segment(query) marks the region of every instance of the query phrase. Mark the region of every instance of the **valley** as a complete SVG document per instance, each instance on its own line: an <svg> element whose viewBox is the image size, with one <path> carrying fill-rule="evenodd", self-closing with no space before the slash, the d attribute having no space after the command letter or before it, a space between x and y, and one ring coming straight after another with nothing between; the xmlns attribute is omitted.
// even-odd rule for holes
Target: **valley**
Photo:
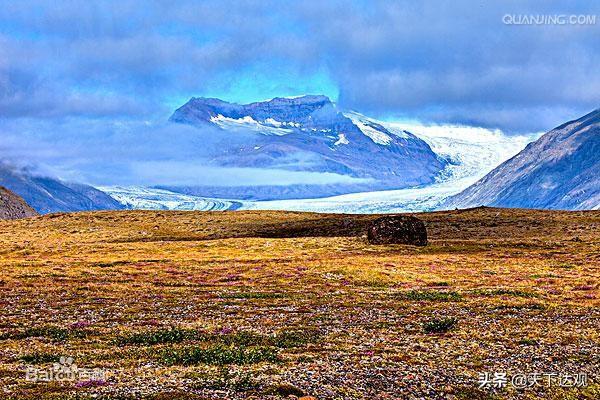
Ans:
<svg viewBox="0 0 600 400"><path fill-rule="evenodd" d="M431 126L377 121L371 120L379 126L384 126L389 132L401 134L408 129L428 144L437 156L447 161L445 168L437 175L433 183L403 189L361 192L315 198L307 198L276 200L217 199L190 194L178 193L176 188L171 190L143 187L99 187L127 208L142 209L203 210L282 210L339 213L385 213L431 211L436 209L445 199L464 190L502 162L516 154L539 135L519 135L510 137L501 133L479 128L455 126Z"/></svg>

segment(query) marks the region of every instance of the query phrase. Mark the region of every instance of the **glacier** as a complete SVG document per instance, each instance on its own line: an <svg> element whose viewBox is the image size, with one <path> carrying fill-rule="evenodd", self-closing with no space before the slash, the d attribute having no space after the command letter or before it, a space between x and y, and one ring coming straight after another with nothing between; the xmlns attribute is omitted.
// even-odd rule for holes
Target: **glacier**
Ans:
<svg viewBox="0 0 600 400"><path fill-rule="evenodd" d="M529 143L539 137L539 133L529 135L509 136L500 131L476 127L447 125L429 125L411 122L393 122L379 121L353 112L344 114L352 119L367 136L373 132L368 129L372 126L382 126L394 136L404 137L407 131L426 142L437 155L447 161L447 166L437 175L435 183L396 190L386 190L356 193L321 198L257 201L222 199L177 193L169 190L140 187L105 187L99 188L128 208L141 209L195 210L208 211L245 210L281 210L338 213L387 213L428 211L437 209L444 200L470 186L484 176L498 165L517 154ZM384 143L388 139L381 136L381 131L377 131L378 135L370 139ZM337 145L347 144L347 137L339 136Z"/></svg>
<svg viewBox="0 0 600 400"><path fill-rule="evenodd" d="M99 186L98 189L106 193L119 202L127 209L152 210L174 210L197 211L218 211L235 210L241 206L240 202L233 200L216 199L183 194L161 189L136 186Z"/></svg>
<svg viewBox="0 0 600 400"><path fill-rule="evenodd" d="M529 143L538 138L540 134L509 136L500 131L476 127L462 126L427 125L411 123L376 121L354 113L353 117L365 122L371 121L384 127L393 134L402 135L409 131L429 144L434 152L448 161L448 165L439 175L436 182L432 184L402 189L357 193L314 199L279 200L242 203L240 209L306 211L334 213L385 213L435 211L445 199L460 192L480 179L498 165L517 154Z"/></svg>

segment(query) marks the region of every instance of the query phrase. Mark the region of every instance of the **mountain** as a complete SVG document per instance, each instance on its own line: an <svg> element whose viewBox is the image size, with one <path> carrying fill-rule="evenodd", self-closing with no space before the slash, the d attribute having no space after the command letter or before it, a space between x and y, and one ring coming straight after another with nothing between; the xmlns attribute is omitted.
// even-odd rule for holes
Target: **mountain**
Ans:
<svg viewBox="0 0 600 400"><path fill-rule="evenodd" d="M337 184L249 185L240 180L240 185L235 187L219 186L174 187L166 186L152 187L100 187L127 208L144 209L185 209L208 210L257 209L278 209L321 212L376 213L411 212L434 210L447 198L458 193L481 178L499 164L516 154L538 136L508 136L499 131L467 126L446 126L399 122L379 121L354 112L342 112L343 115L378 141L383 143L391 141L395 137L414 136L428 144L437 157L444 160L445 167L436 174L434 182L400 189L385 187L385 190L376 190L372 182L367 185L343 185ZM291 132L281 132L282 126L300 127L300 123L277 124L277 120L266 115L278 114L277 118L295 118L294 108L298 107L305 115L320 107L330 107L329 99L321 96L276 100L267 103L283 103L285 107L280 105L266 113L264 102L248 106L233 105L216 99L204 99L192 101L196 106L183 107L173 115L172 120L192 124L199 127L201 137L214 144L209 138L220 132L226 135L219 148L228 149L240 145L255 150L253 145L245 144L239 139L247 135L251 144L263 135L272 140ZM224 111L235 117L228 120L222 115ZM365 127L378 127L374 133ZM306 164L297 163L300 167L309 168ZM370 165L372 170L378 165Z"/></svg>
<svg viewBox="0 0 600 400"><path fill-rule="evenodd" d="M15 219L31 217L38 215L38 213L32 208L20 197L4 187L0 186L0 220L9 219Z"/></svg>
<svg viewBox="0 0 600 400"><path fill-rule="evenodd" d="M184 194L162 189L142 187L99 187L128 208L140 209L215 210L259 209L305 211L332 213L391 213L428 211L436 209L445 199L460 192L484 176L495 167L516 154L539 136L508 136L500 132L477 127L409 124L396 122L372 121L382 125L391 132L408 130L427 142L435 153L448 161L446 168L440 173L434 184L396 190L373 191L315 198L293 199L263 201L214 199L192 194ZM239 189L238 199L244 199L243 187ZM286 195L294 195L290 190ZM216 193L219 188L212 188Z"/></svg>
<svg viewBox="0 0 600 400"><path fill-rule="evenodd" d="M38 212L42 214L54 212L63 212L113 209L120 209L124 206L105 193L87 185L63 182L53 178L36 176L25 170L15 168L4 164L0 164L0 185L4 186L23 198L26 202Z"/></svg>
<svg viewBox="0 0 600 400"><path fill-rule="evenodd" d="M464 208L482 205L490 206L576 210L589 209L600 209L600 108L576 120L568 122L550 131L528 146L522 151L496 168L483 178L459 194L450 198L443 204L443 208Z"/></svg>
<svg viewBox="0 0 600 400"><path fill-rule="evenodd" d="M193 98L173 113L169 121L192 125L200 128L200 134L213 135L215 131L231 133L215 147L210 159L213 164L221 167L254 168L312 173L326 173L329 181L320 183L311 182L288 185L271 184L267 181L264 185L247 185L242 181L231 186L209 187L200 183L195 187L182 188L164 187L189 194L218 197L253 199L273 199L323 196L361 191L408 187L433 183L437 175L447 166L447 161L435 154L426 142L407 131L397 130L392 132L373 120L356 113L341 110L325 96L311 95L292 98L277 98L267 101L242 105L209 98Z"/></svg>

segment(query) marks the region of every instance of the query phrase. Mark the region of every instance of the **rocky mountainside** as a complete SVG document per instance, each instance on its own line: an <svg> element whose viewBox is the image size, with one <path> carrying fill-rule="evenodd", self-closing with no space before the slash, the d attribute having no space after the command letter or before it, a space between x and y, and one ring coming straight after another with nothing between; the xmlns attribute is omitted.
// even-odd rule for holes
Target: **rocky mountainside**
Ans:
<svg viewBox="0 0 600 400"><path fill-rule="evenodd" d="M20 197L4 187L0 186L0 219L16 219L30 217L38 215L38 213L32 208Z"/></svg>
<svg viewBox="0 0 600 400"><path fill-rule="evenodd" d="M600 209L600 108L576 120L568 122L550 131L512 158L500 165L479 181L443 204L443 208L465 208L482 205L491 206L577 210L586 209Z"/></svg>
<svg viewBox="0 0 600 400"><path fill-rule="evenodd" d="M193 125L201 129L200 133L210 135L215 129L231 133L212 150L211 163L223 167L273 169L290 171L326 173L339 178L339 182L322 184L271 185L267 182L250 188L242 181L230 188L214 187L190 188L177 188L187 193L232 198L263 199L293 197L312 197L369 190L378 190L407 187L432 183L447 164L446 160L435 154L426 142L409 132L399 130L392 132L373 120L356 113L341 110L325 96L304 96L293 98L278 98L268 101L241 105L208 98L194 98L174 112L170 121Z"/></svg>
<svg viewBox="0 0 600 400"><path fill-rule="evenodd" d="M122 209L123 205L105 193L87 185L63 182L53 178L36 176L25 171L0 163L0 184L23 198L33 209L42 214L54 212L63 212L114 209Z"/></svg>

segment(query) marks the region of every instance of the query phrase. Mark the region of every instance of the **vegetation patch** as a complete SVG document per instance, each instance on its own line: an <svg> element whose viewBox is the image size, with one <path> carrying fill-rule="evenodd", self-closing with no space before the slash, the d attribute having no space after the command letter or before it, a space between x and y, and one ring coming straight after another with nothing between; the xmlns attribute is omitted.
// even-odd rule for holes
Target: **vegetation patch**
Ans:
<svg viewBox="0 0 600 400"><path fill-rule="evenodd" d="M528 291L518 289L500 288L495 289L477 289L472 291L473 294L480 296L506 296L528 298L536 298L541 296L536 293Z"/></svg>
<svg viewBox="0 0 600 400"><path fill-rule="evenodd" d="M242 371L233 371L226 367L222 367L216 370L211 370L196 372L185 377L193 379L192 388L197 389L228 390L232 390L236 392L242 392L256 389L258 386L258 382L251 373Z"/></svg>
<svg viewBox="0 0 600 400"><path fill-rule="evenodd" d="M439 333L445 333L449 331L455 327L458 321L456 318L450 317L445 318L440 318L442 319L435 318L428 321L423 324L423 331L428 334Z"/></svg>
<svg viewBox="0 0 600 400"><path fill-rule="evenodd" d="M455 291L422 290L412 290L410 291L402 292L394 294L394 297L398 299L410 301L436 301L440 302L455 301L462 301L462 295Z"/></svg>
<svg viewBox="0 0 600 400"><path fill-rule="evenodd" d="M22 355L19 359L24 362L30 364L39 364L59 362L61 355L49 353L36 352L37 353L26 354Z"/></svg>
<svg viewBox="0 0 600 400"><path fill-rule="evenodd" d="M128 261L112 261L110 262L100 262L95 264L94 266L96 267L103 268L107 268L114 267L122 265L127 265L131 263Z"/></svg>
<svg viewBox="0 0 600 400"><path fill-rule="evenodd" d="M228 299L275 299L287 297L284 293L272 292L228 292L226 293L221 293L219 298Z"/></svg>
<svg viewBox="0 0 600 400"><path fill-rule="evenodd" d="M149 331L130 334L118 337L115 342L119 345L153 345L167 343L179 343L185 340L204 338L204 334L194 329L185 329L172 327L167 329L156 329Z"/></svg>
<svg viewBox="0 0 600 400"><path fill-rule="evenodd" d="M238 365L253 364L264 362L274 362L278 361L278 354L277 350L271 347L260 346L254 347L244 347L226 346L218 344L207 347L200 347L196 346L166 349L159 353L160 361L168 365L195 365L199 364L220 365L234 364Z"/></svg>
<svg viewBox="0 0 600 400"><path fill-rule="evenodd" d="M438 281L436 282L431 282L427 283L427 286L430 287L448 287L450 286L449 282L443 281Z"/></svg>
<svg viewBox="0 0 600 400"><path fill-rule="evenodd" d="M317 342L320 338L321 334L319 330L315 329L303 328L305 329L291 330L283 330L271 336L272 345L281 348L288 348L301 347L311 343Z"/></svg>
<svg viewBox="0 0 600 400"><path fill-rule="evenodd" d="M20 331L4 332L0 337L2 340L11 339L19 340L33 337L44 337L56 341L63 341L72 336L82 337L86 335L86 331L77 331L55 326L47 326L31 327Z"/></svg>
<svg viewBox="0 0 600 400"><path fill-rule="evenodd" d="M539 343L537 340L529 338L523 338L518 341L518 344L522 345L533 346L538 345Z"/></svg>
<svg viewBox="0 0 600 400"><path fill-rule="evenodd" d="M165 329L155 329L144 332L132 333L120 336L115 339L115 343L121 346L126 345L135 345L150 346L171 343L180 343L186 341L198 341L237 347L268 346L272 347L287 348L300 347L318 341L320 337L320 332L316 329L307 328L285 329L269 335L262 334L250 331L235 331L231 332L227 329L223 329L215 332L210 333L202 330L172 327Z"/></svg>

